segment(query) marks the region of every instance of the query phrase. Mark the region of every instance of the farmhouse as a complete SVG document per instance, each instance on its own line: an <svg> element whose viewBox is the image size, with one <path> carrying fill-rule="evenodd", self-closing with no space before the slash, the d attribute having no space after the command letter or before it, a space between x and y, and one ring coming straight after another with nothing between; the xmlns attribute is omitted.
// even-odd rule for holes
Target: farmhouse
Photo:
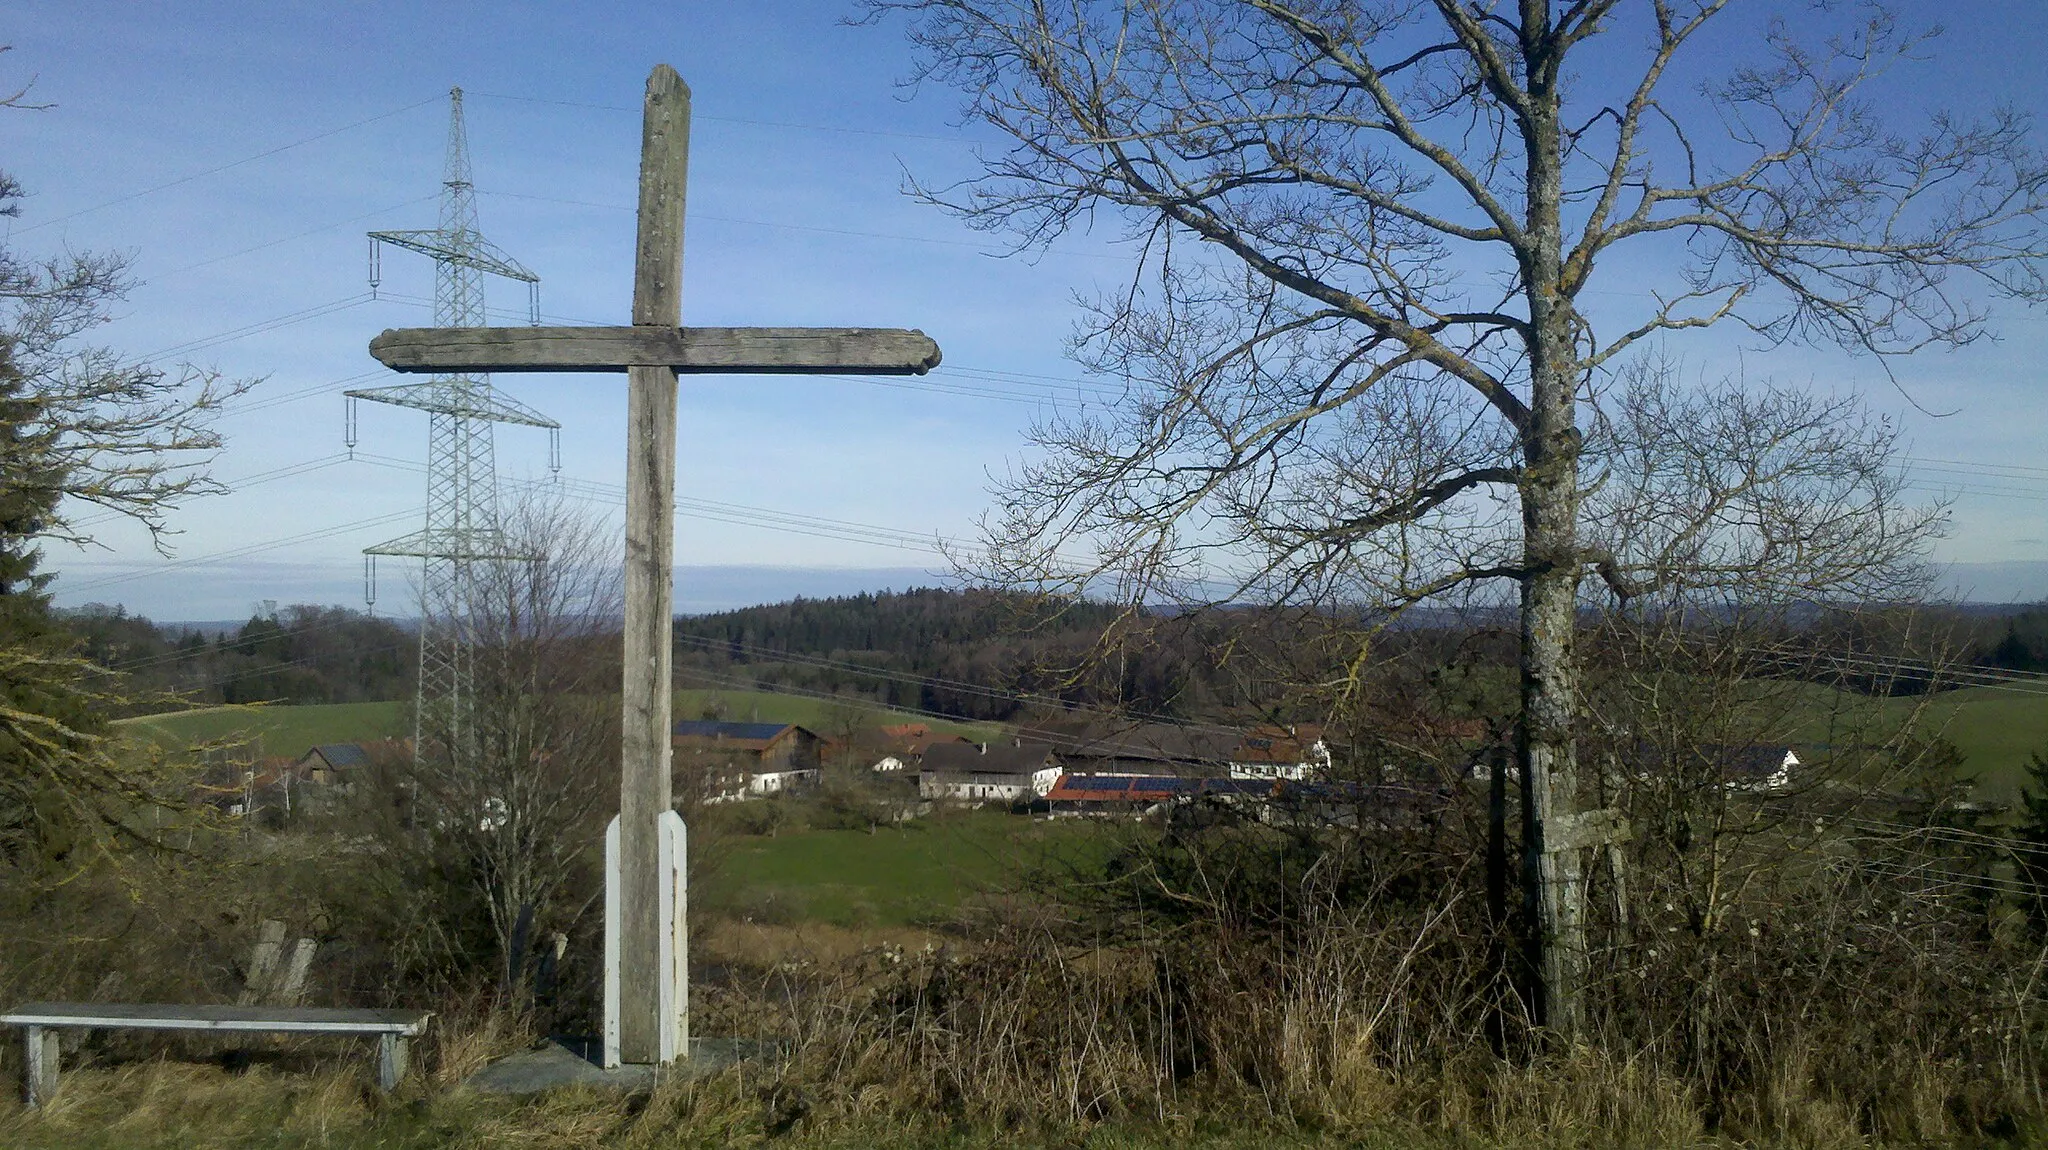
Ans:
<svg viewBox="0 0 2048 1150"><path fill-rule="evenodd" d="M293 771L304 782L320 786L344 784L361 774L371 763L370 751L360 743L338 743L313 746L293 764Z"/></svg>
<svg viewBox="0 0 2048 1150"><path fill-rule="evenodd" d="M1318 727L1266 725L1240 730L1218 726L1163 723L1104 724L1098 721L1042 724L1022 729L1023 737L1054 744L1069 774L1135 777L1219 778L1304 780L1327 775L1332 754Z"/></svg>
<svg viewBox="0 0 2048 1150"><path fill-rule="evenodd" d="M762 797L816 782L819 771L820 738L800 725L781 723L743 723L704 720L676 722L672 730L672 745L676 769L694 776L709 801L729 801Z"/></svg>
<svg viewBox="0 0 2048 1150"><path fill-rule="evenodd" d="M1045 742L1057 748L1061 760L1069 774L1128 776L1194 777L1222 774L1239 744L1239 733L1224 728L1184 726L1170 723L1109 723L1083 721L1046 723L1020 729L1020 736L1027 740Z"/></svg>
<svg viewBox="0 0 2048 1150"><path fill-rule="evenodd" d="M1328 776L1332 761L1331 752L1318 727L1265 725L1246 730L1229 756L1229 776L1239 779L1284 779L1298 781Z"/></svg>
<svg viewBox="0 0 2048 1150"><path fill-rule="evenodd" d="M919 797L974 803L1027 801L1047 793L1062 771L1050 745L1017 739L1009 743L934 743L926 749L919 772Z"/></svg>
<svg viewBox="0 0 2048 1150"><path fill-rule="evenodd" d="M852 753L873 772L892 775L913 774L920 768L926 751L935 744L969 744L970 740L961 735L936 733L925 723L907 723L884 726L857 733L850 744Z"/></svg>

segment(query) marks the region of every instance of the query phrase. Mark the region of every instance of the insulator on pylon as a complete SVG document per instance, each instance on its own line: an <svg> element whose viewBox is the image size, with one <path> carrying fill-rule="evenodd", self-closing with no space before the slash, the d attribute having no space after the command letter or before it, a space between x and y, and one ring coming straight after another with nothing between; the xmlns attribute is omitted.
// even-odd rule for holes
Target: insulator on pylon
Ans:
<svg viewBox="0 0 2048 1150"><path fill-rule="evenodd" d="M549 428L551 481L559 483L562 467L559 428Z"/></svg>
<svg viewBox="0 0 2048 1150"><path fill-rule="evenodd" d="M381 249L379 239L373 235L369 240L369 282L371 299L376 299L381 280Z"/></svg>
<svg viewBox="0 0 2048 1150"><path fill-rule="evenodd" d="M376 572L376 556L365 554L365 598L367 613L373 616L377 597Z"/></svg>
<svg viewBox="0 0 2048 1150"><path fill-rule="evenodd" d="M539 326L541 322L540 306L539 281L529 281L529 326Z"/></svg>
<svg viewBox="0 0 2048 1150"><path fill-rule="evenodd" d="M348 452L348 458L353 462L355 449L358 443L357 415L356 396L345 396L344 442Z"/></svg>

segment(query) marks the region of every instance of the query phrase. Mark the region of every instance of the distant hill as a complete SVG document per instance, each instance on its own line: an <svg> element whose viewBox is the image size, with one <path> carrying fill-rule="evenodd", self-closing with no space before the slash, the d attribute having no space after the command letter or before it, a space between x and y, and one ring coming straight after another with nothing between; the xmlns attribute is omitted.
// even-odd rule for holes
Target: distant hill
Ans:
<svg viewBox="0 0 2048 1150"><path fill-rule="evenodd" d="M782 603L677 619L676 625L678 686L728 686L749 684L857 696L884 704L979 720L1008 720L1020 710L1019 692L1064 693L1056 669L1073 664L1116 617L1115 609L1085 602L1057 611L1023 597L978 590L956 591L927 589L815 599L799 598Z"/></svg>

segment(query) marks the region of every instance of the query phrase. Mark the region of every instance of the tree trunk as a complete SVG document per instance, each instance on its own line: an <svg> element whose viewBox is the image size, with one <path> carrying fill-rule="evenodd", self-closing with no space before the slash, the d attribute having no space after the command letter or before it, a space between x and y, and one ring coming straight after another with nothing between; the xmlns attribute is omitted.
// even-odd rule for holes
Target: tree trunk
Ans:
<svg viewBox="0 0 2048 1150"><path fill-rule="evenodd" d="M1527 985L1526 971L1516 964L1512 948L1508 945L1509 923L1510 853L1507 830L1509 776L1513 767L1505 747L1497 747L1485 752L1488 766L1488 815L1486 849L1486 893L1489 930L1487 944L1488 968L1512 994L1519 995ZM1498 1056L1508 1055L1508 1025L1506 996L1490 1010L1487 1024L1490 1043Z"/></svg>
<svg viewBox="0 0 2048 1150"><path fill-rule="evenodd" d="M1581 855L1567 831L1578 811L1573 715L1576 706L1577 674L1572 633L1577 586L1576 571L1570 567L1537 572L1523 579L1522 684L1523 726L1520 753L1523 786L1525 894L1535 904L1528 909L1530 964L1539 977L1538 1015L1541 1022L1568 1041L1581 1036L1585 1026L1583 995L1587 964Z"/></svg>
<svg viewBox="0 0 2048 1150"><path fill-rule="evenodd" d="M1575 726L1579 674L1575 650L1576 607L1580 576L1576 536L1581 438L1575 424L1575 401L1581 370L1575 346L1577 319L1566 293L1560 208L1562 171L1555 63L1547 26L1524 29L1529 102L1523 129L1528 162L1527 243L1521 253L1530 324L1531 405L1523 440L1526 474L1521 490L1524 530L1524 571L1521 583L1521 725L1519 755L1523 785L1525 898L1529 898L1530 962L1539 979L1538 1020L1566 1042L1576 1041L1585 1032L1587 954L1581 855L1569 833L1578 809ZM1525 18L1543 5L1524 3Z"/></svg>

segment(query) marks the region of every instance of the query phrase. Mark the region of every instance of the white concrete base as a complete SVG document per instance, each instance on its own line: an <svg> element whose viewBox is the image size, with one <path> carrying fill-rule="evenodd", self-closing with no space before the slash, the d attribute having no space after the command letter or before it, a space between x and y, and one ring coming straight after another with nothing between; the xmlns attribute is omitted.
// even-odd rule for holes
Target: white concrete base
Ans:
<svg viewBox="0 0 2048 1150"><path fill-rule="evenodd" d="M663 1023L659 1029L660 1063L670 1063L690 1049L688 982L687 883L687 830L679 814L669 811L659 816L658 863L662 873L659 912L661 935L659 1007ZM607 1069L621 1066L620 1013L620 821L615 815L608 826L605 838L605 929L602 1064Z"/></svg>

